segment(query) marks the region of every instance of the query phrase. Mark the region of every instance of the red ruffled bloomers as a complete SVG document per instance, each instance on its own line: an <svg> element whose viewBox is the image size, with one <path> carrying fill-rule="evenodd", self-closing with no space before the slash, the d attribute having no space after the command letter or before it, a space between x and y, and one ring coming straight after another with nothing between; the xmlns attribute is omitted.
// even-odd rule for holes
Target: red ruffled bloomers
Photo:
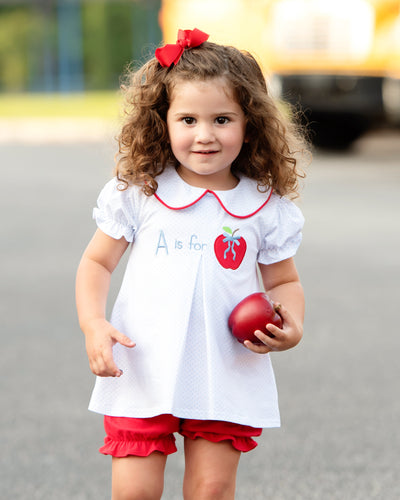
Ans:
<svg viewBox="0 0 400 500"><path fill-rule="evenodd" d="M105 444L99 451L104 454L116 457L125 457L131 455L145 457L156 451L168 455L177 451L174 433L178 433L190 439L202 438L215 443L227 440L231 442L234 448L242 452L247 452L255 448L257 444L251 437L261 435L262 429L229 422L205 420L181 419L168 414L147 418L133 418L104 416L104 425L106 433Z"/></svg>

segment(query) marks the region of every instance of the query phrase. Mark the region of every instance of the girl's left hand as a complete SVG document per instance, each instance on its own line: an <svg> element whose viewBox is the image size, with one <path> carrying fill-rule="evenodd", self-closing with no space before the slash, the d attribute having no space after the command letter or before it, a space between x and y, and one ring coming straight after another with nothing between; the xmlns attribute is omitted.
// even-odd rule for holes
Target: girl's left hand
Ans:
<svg viewBox="0 0 400 500"><path fill-rule="evenodd" d="M289 311L284 306L280 305L279 312L283 321L282 329L272 324L267 324L266 327L269 332L274 335L274 339L259 330L254 332L255 336L264 344L260 345L257 345L247 340L244 343L245 347L254 352L260 354L265 354L272 351L282 351L287 350L295 346L300 342L303 333L302 326L297 324Z"/></svg>

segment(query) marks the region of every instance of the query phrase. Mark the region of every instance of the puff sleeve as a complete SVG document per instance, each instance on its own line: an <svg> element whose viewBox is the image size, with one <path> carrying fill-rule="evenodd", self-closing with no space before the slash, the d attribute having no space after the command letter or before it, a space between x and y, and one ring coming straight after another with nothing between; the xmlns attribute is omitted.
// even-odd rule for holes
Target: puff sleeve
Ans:
<svg viewBox="0 0 400 500"><path fill-rule="evenodd" d="M275 210L274 219L269 228L263 240L261 248L258 255L258 262L266 265L275 263L293 257L296 253L302 239L302 230L304 223L304 218L300 210L294 203L287 199L279 197L275 199Z"/></svg>
<svg viewBox="0 0 400 500"><path fill-rule="evenodd" d="M123 236L129 242L133 242L136 228L134 217L133 202L130 188L122 191L118 188L118 182L115 177L105 185L100 194L97 200L97 207L93 209L93 216L99 229L112 238L119 239Z"/></svg>

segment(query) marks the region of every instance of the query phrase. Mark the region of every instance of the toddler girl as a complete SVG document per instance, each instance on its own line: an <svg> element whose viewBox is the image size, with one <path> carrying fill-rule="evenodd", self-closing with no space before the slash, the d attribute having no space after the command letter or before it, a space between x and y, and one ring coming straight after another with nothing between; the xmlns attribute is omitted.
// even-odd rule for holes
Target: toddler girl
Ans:
<svg viewBox="0 0 400 500"><path fill-rule="evenodd" d="M77 305L91 369L98 376L89 409L104 415L106 438L101 453L112 455L112 493L114 499L161 498L167 455L176 451L174 432L184 436L185 470L183 489L185 499L234 499L236 473L241 453L254 449L262 428L280 426L276 387L269 352L292 348L301 340L304 308L303 292L293 258L300 243L303 218L298 208L285 196L296 195L300 175L294 149L296 138L292 126L283 119L269 94L261 69L251 54L206 41L209 35L196 30L179 31L177 44L156 49L156 56L130 76L124 88L126 99L126 118L119 137L119 155L115 177L102 189L94 214L98 227L81 260L77 276ZM274 302L279 304L284 327L268 326L271 337L259 331L255 333L262 345L238 342L228 330L228 314L245 296L260 290L257 265L265 288ZM128 247L130 253L123 282L109 323L104 314L111 274Z"/></svg>

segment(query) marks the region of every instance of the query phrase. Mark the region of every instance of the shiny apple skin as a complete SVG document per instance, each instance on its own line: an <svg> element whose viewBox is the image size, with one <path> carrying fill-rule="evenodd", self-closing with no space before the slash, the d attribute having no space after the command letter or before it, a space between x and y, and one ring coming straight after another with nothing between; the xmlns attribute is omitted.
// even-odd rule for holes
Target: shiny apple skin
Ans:
<svg viewBox="0 0 400 500"><path fill-rule="evenodd" d="M249 340L255 344L259 345L263 343L254 335L255 330L260 330L264 333L273 338L273 335L265 329L267 324L271 323L280 328L282 327L282 321L281 317L274 309L273 303L266 293L261 292L257 292L248 296L235 306L228 319L228 325L233 335L242 344L245 340Z"/></svg>

